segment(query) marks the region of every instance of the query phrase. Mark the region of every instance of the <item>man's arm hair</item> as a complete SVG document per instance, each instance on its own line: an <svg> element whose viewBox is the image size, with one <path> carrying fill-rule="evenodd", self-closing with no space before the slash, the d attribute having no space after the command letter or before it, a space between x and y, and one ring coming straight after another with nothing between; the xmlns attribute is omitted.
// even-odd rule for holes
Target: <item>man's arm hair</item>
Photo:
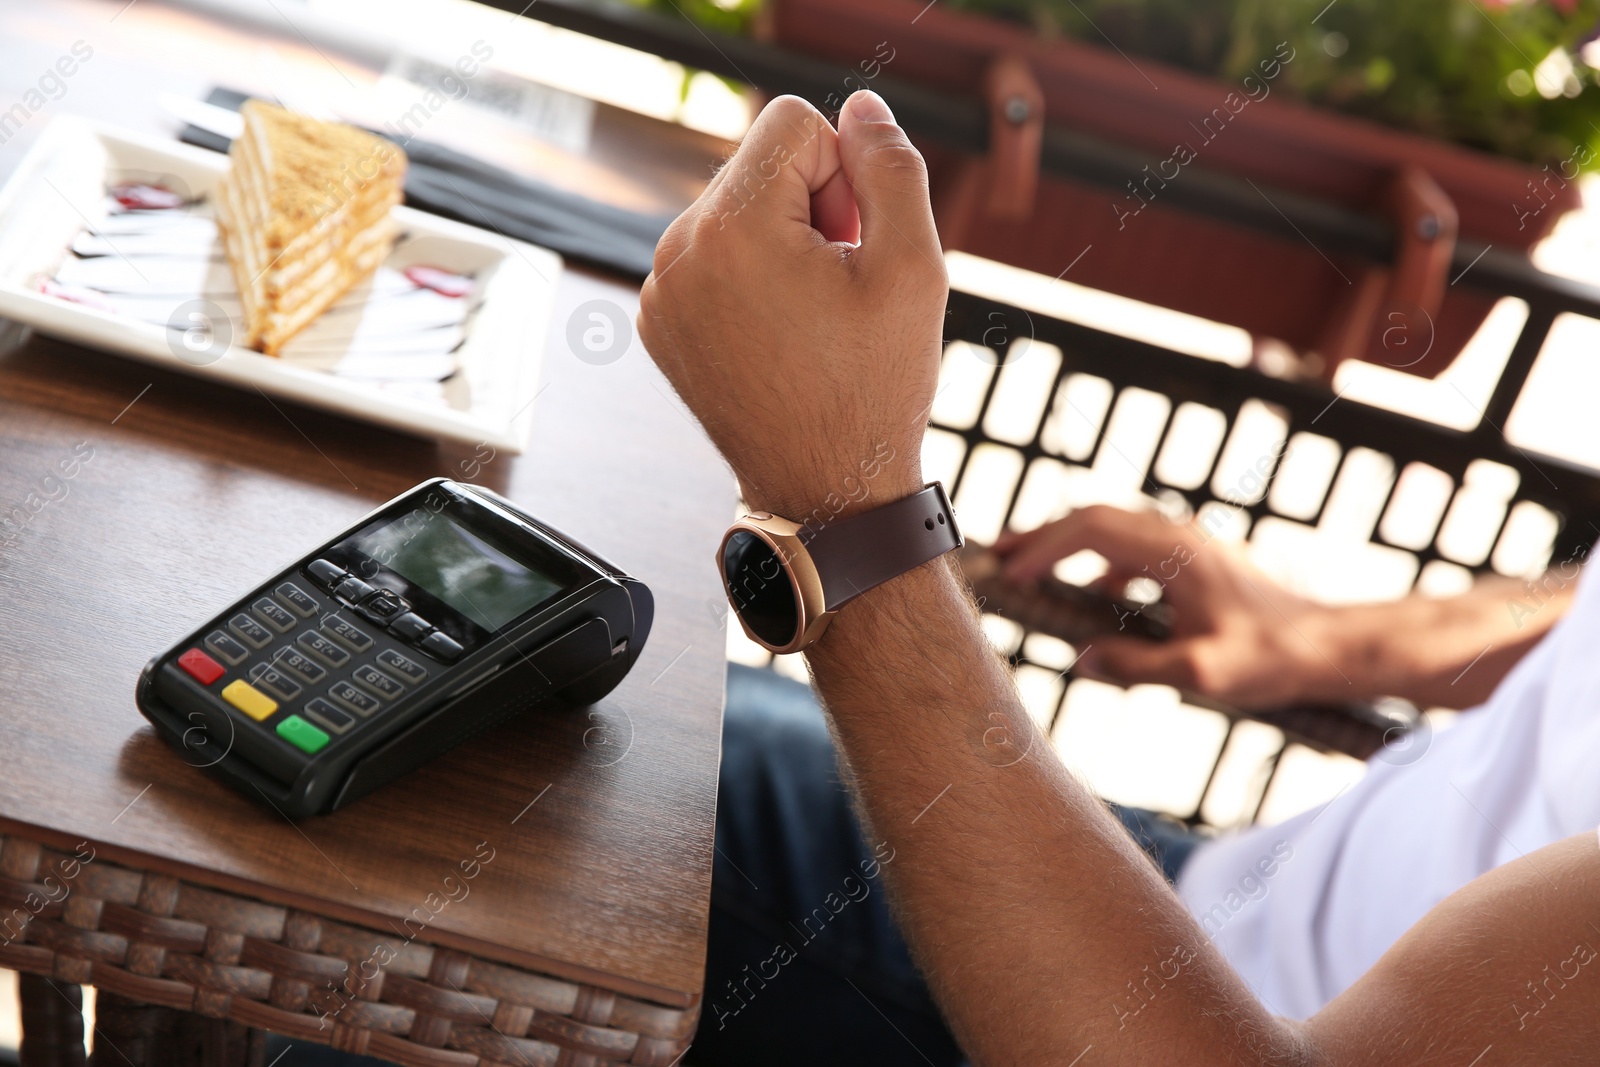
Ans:
<svg viewBox="0 0 1600 1067"><path fill-rule="evenodd" d="M926 565L864 594L840 612L809 657L872 831L895 851L884 867L911 943L957 1033L980 1067L1286 1064L1449 1064L1459 1067L1568 1062L1600 1037L1600 975L1570 978L1529 1025L1508 1008L1544 963L1562 967L1600 897L1600 863L1592 837L1547 849L1468 888L1404 938L1377 969L1308 1026L1279 1020L1230 969L1127 833L1064 767L1021 705L1005 664L986 646L972 600L945 563ZM668 228L641 296L640 338L736 472L748 503L783 516L805 516L825 500L850 498L861 459L888 445L899 458L872 482L873 504L917 492L926 412L936 394L946 282L922 159L879 97L858 91L843 106L837 133L813 107L792 97L772 101L702 199Z"/></svg>
<svg viewBox="0 0 1600 1067"><path fill-rule="evenodd" d="M1561 843L1481 879L1444 903L1402 939L1369 975L1307 1024L1279 1019L1226 963L1156 870L1100 802L1069 773L1023 708L1005 664L984 642L975 605L946 565L935 562L870 592L842 612L808 656L871 835L894 846L896 861L885 868L903 928L958 1038L977 1065L1056 1064L1310 1065L1469 1064L1490 1045L1504 1054L1478 1063L1559 1063L1600 1041L1600 963L1566 985L1532 1021L1512 1009L1530 1001L1526 984L1570 958L1579 941L1599 946L1600 852L1593 837Z"/></svg>
<svg viewBox="0 0 1600 1067"><path fill-rule="evenodd" d="M1580 568L1570 561L1528 581L1487 575L1459 596L1437 598L1416 594L1394 602L1330 608L1308 631L1308 639L1325 647L1332 668L1317 679L1315 696L1331 699L1370 698L1387 695L1403 697L1423 707L1467 708L1484 702L1512 667L1557 623L1570 607Z"/></svg>

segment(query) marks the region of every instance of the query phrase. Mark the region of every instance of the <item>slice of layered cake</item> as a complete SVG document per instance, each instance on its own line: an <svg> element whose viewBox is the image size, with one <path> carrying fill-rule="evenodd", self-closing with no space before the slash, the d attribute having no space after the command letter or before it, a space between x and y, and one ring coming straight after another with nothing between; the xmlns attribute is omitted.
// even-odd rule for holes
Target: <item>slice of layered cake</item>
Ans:
<svg viewBox="0 0 1600 1067"><path fill-rule="evenodd" d="M406 163L403 151L391 142L348 125L316 120L257 100L243 105L244 130L230 147L231 168L219 183L214 214L246 314L244 345L277 356L287 341L354 286L369 277L386 258L398 230L389 213L401 199Z"/></svg>

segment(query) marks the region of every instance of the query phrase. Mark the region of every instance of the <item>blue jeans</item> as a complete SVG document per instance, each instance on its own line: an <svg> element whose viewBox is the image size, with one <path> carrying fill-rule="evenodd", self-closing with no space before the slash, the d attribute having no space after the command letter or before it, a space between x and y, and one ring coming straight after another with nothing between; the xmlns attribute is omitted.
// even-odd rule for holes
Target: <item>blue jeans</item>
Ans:
<svg viewBox="0 0 1600 1067"><path fill-rule="evenodd" d="M701 1024L686 1062L709 1067L851 1065L955 1067L963 1059L908 952L887 906L881 868L893 859L890 845L864 842L840 775L826 723L809 687L768 671L732 665L729 676L718 806L707 973ZM1176 822L1138 809L1111 807L1171 881L1200 839Z"/></svg>

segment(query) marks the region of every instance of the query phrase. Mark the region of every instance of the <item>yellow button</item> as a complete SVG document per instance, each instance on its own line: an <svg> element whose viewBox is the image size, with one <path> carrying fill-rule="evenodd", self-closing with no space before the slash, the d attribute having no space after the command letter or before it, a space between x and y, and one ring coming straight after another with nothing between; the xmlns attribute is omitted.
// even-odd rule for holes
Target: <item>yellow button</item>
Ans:
<svg viewBox="0 0 1600 1067"><path fill-rule="evenodd" d="M256 721L262 721L271 716L278 708L278 703L242 679L237 679L221 690L221 696L231 704Z"/></svg>

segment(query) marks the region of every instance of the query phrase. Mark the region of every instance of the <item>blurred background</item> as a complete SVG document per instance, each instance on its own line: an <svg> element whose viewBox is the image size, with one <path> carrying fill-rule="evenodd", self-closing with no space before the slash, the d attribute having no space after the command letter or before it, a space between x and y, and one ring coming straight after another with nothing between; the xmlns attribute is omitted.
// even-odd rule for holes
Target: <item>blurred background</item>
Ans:
<svg viewBox="0 0 1600 1067"><path fill-rule="evenodd" d="M1530 577L1589 542L1600 446L1592 413L1599 347L1600 217L1593 209L1600 150L1600 0L1283 0L655 0L651 3L322 0L0 0L0 178L9 175L55 115L74 114L141 130L191 134L192 104L228 89L454 149L521 176L663 223L693 199L771 94L794 91L832 112L857 87L881 91L928 156L953 289L974 298L947 349L924 470L950 485L967 536L983 542L1095 501L1162 509L1177 518L1221 507L1220 535L1249 543L1255 562L1294 591L1332 603L1458 592L1483 571ZM991 637L1015 659L1024 696L1069 765L1102 795L1218 829L1283 819L1337 795L1364 771L1359 759L1153 685L1126 690L1071 676L1075 646L991 613ZM728 658L805 678L799 657L771 658L728 623ZM0 1058L17 1043L10 972L0 970ZM1057 573L1084 584L1104 571L1099 558L1072 558ZM1426 730L1445 730L1460 709L1423 709ZM484 61L470 80L451 74L464 54ZM1248 477L1262 455L1275 457L1267 480Z"/></svg>

